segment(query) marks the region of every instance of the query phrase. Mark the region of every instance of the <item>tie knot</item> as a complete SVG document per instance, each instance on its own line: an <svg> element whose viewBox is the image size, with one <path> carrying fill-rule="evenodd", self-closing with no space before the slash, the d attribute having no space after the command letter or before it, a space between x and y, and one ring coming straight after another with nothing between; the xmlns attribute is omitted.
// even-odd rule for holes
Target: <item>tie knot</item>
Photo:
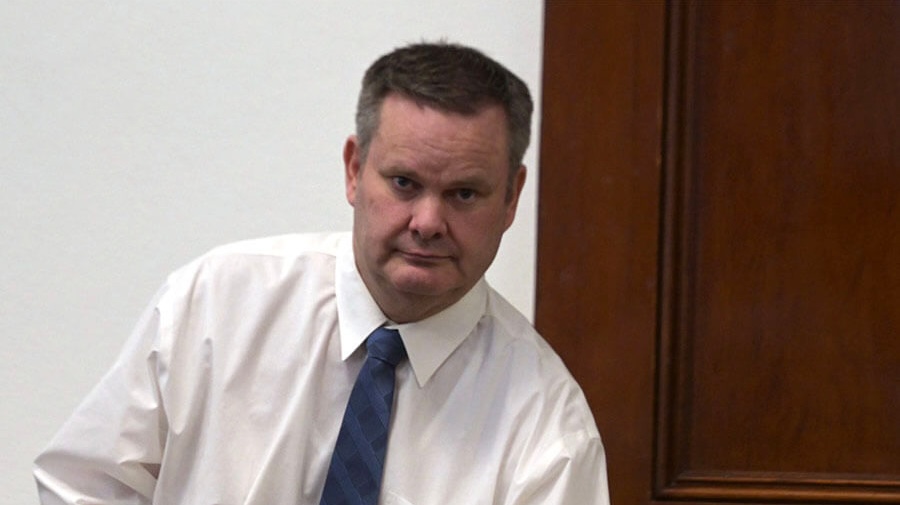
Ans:
<svg viewBox="0 0 900 505"><path fill-rule="evenodd" d="M366 344L368 355L390 364L391 366L395 366L406 357L406 351L398 331L381 327L373 332L368 338Z"/></svg>

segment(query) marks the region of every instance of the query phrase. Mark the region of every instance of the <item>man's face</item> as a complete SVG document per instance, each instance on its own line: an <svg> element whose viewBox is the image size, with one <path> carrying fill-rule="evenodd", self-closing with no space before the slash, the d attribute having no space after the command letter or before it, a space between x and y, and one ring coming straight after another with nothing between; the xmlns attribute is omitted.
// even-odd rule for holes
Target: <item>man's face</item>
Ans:
<svg viewBox="0 0 900 505"><path fill-rule="evenodd" d="M421 106L397 93L386 97L381 107L379 127L370 144L366 161L362 166L356 137L349 137L344 149L347 199L354 208L354 250L361 277L379 305L389 318L400 323L423 319L455 303L480 279L495 257L503 233L513 222L519 194L526 178L524 167L520 167L512 182L511 196L507 194L509 172L505 113L500 106L487 106L474 116L447 113Z"/></svg>

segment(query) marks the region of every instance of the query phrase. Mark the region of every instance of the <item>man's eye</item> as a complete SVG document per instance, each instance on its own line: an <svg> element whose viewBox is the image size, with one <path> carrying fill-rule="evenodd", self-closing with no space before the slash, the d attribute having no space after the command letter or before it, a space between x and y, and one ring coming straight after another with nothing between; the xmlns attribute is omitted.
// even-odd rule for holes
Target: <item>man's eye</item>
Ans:
<svg viewBox="0 0 900 505"><path fill-rule="evenodd" d="M476 192L470 189L465 188L457 190L457 195L460 200L465 201L469 201L475 198Z"/></svg>
<svg viewBox="0 0 900 505"><path fill-rule="evenodd" d="M400 189L406 189L411 188L413 184L412 180L402 176L396 176L392 178L394 186Z"/></svg>

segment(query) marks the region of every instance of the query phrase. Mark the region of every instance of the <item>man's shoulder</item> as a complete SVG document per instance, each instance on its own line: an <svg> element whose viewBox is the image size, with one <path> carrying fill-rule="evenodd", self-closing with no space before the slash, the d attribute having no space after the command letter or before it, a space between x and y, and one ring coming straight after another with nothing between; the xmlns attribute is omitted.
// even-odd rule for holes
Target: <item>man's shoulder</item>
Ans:
<svg viewBox="0 0 900 505"><path fill-rule="evenodd" d="M198 284L206 285L211 282L220 287L228 284L261 282L268 284L296 279L297 274L310 271L331 274L333 269L322 269L327 264L334 265L334 260L350 238L349 233L344 232L324 233L296 233L242 240L217 246L174 271L166 279L170 290L179 286L184 290L194 289Z"/></svg>
<svg viewBox="0 0 900 505"><path fill-rule="evenodd" d="M491 338L498 358L515 361L506 364L516 370L530 370L525 374L536 380L567 380L569 376L568 371L557 354L535 328L527 317L516 308L498 292L491 287L488 295L486 313L491 329Z"/></svg>
<svg viewBox="0 0 900 505"><path fill-rule="evenodd" d="M583 433L597 437L596 427L580 386L574 378L561 358L525 316L495 291L491 290L488 300L487 316L490 320L492 357L500 362L494 369L508 377L507 383L514 384L520 398L527 399L527 407L538 417L549 415L557 425L556 435L571 433ZM546 417L545 422L551 422Z"/></svg>
<svg viewBox="0 0 900 505"><path fill-rule="evenodd" d="M486 314L491 318L496 338L502 338L514 342L532 344L542 344L543 340L526 316L522 313L497 291L493 287L489 287L487 301Z"/></svg>
<svg viewBox="0 0 900 505"><path fill-rule="evenodd" d="M314 233L298 233L278 235L243 240L217 246L199 258L200 260L223 256L269 256L290 258L310 254L320 254L336 256L343 242L349 239L349 232L318 232Z"/></svg>

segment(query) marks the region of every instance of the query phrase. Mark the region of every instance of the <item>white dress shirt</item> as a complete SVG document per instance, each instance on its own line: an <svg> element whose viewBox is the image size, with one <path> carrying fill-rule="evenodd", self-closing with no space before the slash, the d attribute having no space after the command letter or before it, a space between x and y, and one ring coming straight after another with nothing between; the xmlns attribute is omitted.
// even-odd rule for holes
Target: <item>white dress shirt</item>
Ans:
<svg viewBox="0 0 900 505"><path fill-rule="evenodd" d="M349 233L274 237L221 246L170 275L135 329L113 367L78 408L34 465L42 504L278 505L318 505L349 392L365 357L364 340L371 331L388 322L368 292L355 267ZM560 360L525 318L482 280L455 305L421 322L397 325L410 358L397 366L395 400L380 500L382 505L608 504L605 455L599 435L583 394Z"/></svg>

